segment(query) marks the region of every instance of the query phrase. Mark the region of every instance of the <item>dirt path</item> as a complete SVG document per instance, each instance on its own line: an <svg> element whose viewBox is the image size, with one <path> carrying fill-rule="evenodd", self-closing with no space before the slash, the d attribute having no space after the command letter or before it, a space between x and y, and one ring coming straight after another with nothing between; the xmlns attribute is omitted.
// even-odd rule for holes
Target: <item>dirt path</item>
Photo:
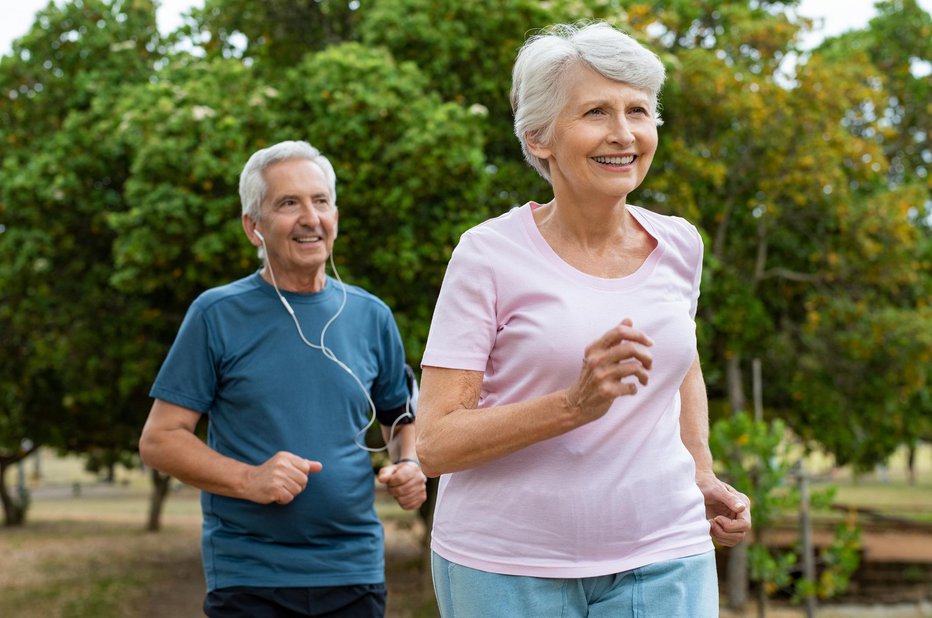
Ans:
<svg viewBox="0 0 932 618"><path fill-rule="evenodd" d="M187 551L171 562L162 565L167 576L152 585L147 592L146 599L141 604L142 612L139 618L203 618L202 604L205 592L205 586L200 557L199 544L195 544L191 551Z"/></svg>

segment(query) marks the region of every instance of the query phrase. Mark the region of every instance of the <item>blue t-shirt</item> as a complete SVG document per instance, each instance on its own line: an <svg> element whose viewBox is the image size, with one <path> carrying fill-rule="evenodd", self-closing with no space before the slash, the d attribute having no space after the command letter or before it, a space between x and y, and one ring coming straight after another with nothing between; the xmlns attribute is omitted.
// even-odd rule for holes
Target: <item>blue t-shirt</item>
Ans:
<svg viewBox="0 0 932 618"><path fill-rule="evenodd" d="M209 415L208 444L219 453L249 464L260 464L281 450L323 463L322 472L310 476L307 488L288 505L264 505L202 492L203 527L202 554L208 590L241 585L264 587L299 587L371 584L384 582L383 531L374 509L374 482L369 454L354 443L372 413L365 396L353 377L324 354L303 344L293 321L271 286L257 274L205 292L192 304L149 395ZM363 382L379 411L402 407L407 399L403 346L391 311L381 300L359 288L346 285L346 306L326 332L325 344ZM319 345L321 329L339 308L344 296L340 284L329 278L323 292L305 294L284 292L308 340Z"/></svg>

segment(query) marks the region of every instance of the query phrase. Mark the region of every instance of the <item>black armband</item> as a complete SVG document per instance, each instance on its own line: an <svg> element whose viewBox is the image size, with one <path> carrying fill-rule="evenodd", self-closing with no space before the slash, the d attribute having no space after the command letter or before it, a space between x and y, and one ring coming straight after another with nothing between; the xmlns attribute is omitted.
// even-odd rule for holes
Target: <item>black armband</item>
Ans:
<svg viewBox="0 0 932 618"><path fill-rule="evenodd" d="M414 419L413 415L407 413L408 406L405 404L396 408L385 410L376 410L376 416L379 422L384 426L400 425L413 423Z"/></svg>

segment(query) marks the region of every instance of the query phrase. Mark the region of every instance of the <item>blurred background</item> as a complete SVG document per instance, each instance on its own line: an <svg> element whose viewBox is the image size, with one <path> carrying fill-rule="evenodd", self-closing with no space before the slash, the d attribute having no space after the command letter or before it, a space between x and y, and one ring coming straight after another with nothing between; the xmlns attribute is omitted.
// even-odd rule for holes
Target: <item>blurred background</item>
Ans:
<svg viewBox="0 0 932 618"><path fill-rule="evenodd" d="M417 368L446 261L464 229L529 200L548 201L549 189L524 163L512 129L508 96L512 59L527 35L549 23L602 18L636 37L659 54L667 69L659 152L633 203L691 220L703 233L706 248L698 326L720 474L754 499L755 536L719 556L723 615L932 616L932 267L932 7L926 2L523 0L213 0L157 3L150 0L59 0L53 3L3 2L0 15L0 488L5 525L0 530L0 616L200 616L199 509L196 492L140 467L136 441L151 403L146 394L189 303L203 290L248 274L260 265L239 224L238 173L252 151L283 139L307 139L335 163L341 212L341 240L334 255L344 279L376 293L394 309L412 366ZM405 514L379 501L387 532L391 616L436 616L423 559L430 514Z"/></svg>

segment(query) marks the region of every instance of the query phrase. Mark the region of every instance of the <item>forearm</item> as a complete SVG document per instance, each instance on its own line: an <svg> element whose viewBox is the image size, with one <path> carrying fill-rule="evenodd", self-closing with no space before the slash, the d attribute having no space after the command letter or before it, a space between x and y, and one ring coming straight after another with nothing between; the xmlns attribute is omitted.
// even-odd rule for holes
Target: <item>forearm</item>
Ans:
<svg viewBox="0 0 932 618"><path fill-rule="evenodd" d="M415 442L416 439L414 423L396 425L393 437L391 427L382 426L382 430L383 438L388 448L388 453L392 462L396 462L402 459L418 459Z"/></svg>
<svg viewBox="0 0 932 618"><path fill-rule="evenodd" d="M567 405L564 393L559 392L524 402L484 409L461 407L443 414L429 412L429 421L418 421L417 434L417 449L425 474L432 476L473 468L505 456L544 440L564 434L579 425L572 408ZM425 406L423 400L426 389L422 388L422 410Z"/></svg>
<svg viewBox="0 0 932 618"><path fill-rule="evenodd" d="M145 464L184 483L208 492L224 496L240 498L244 497L247 477L253 467L220 454L209 447L190 430L179 428L174 429L144 430L139 445L140 454Z"/></svg>
<svg viewBox="0 0 932 618"><path fill-rule="evenodd" d="M586 347L579 375L570 388L525 401L479 409L478 404L484 376L482 371L423 367L417 430L417 448L425 474L432 476L476 467L548 439L558 436L603 417L618 397L634 395L640 386L647 386L653 359L648 350L654 343L646 334L634 328L630 319L626 318Z"/></svg>
<svg viewBox="0 0 932 618"><path fill-rule="evenodd" d="M695 461L696 465L697 476L704 473L713 473L713 461L709 445L709 426L708 401L704 382L698 356L697 355L680 388L681 406L680 421L681 439Z"/></svg>

